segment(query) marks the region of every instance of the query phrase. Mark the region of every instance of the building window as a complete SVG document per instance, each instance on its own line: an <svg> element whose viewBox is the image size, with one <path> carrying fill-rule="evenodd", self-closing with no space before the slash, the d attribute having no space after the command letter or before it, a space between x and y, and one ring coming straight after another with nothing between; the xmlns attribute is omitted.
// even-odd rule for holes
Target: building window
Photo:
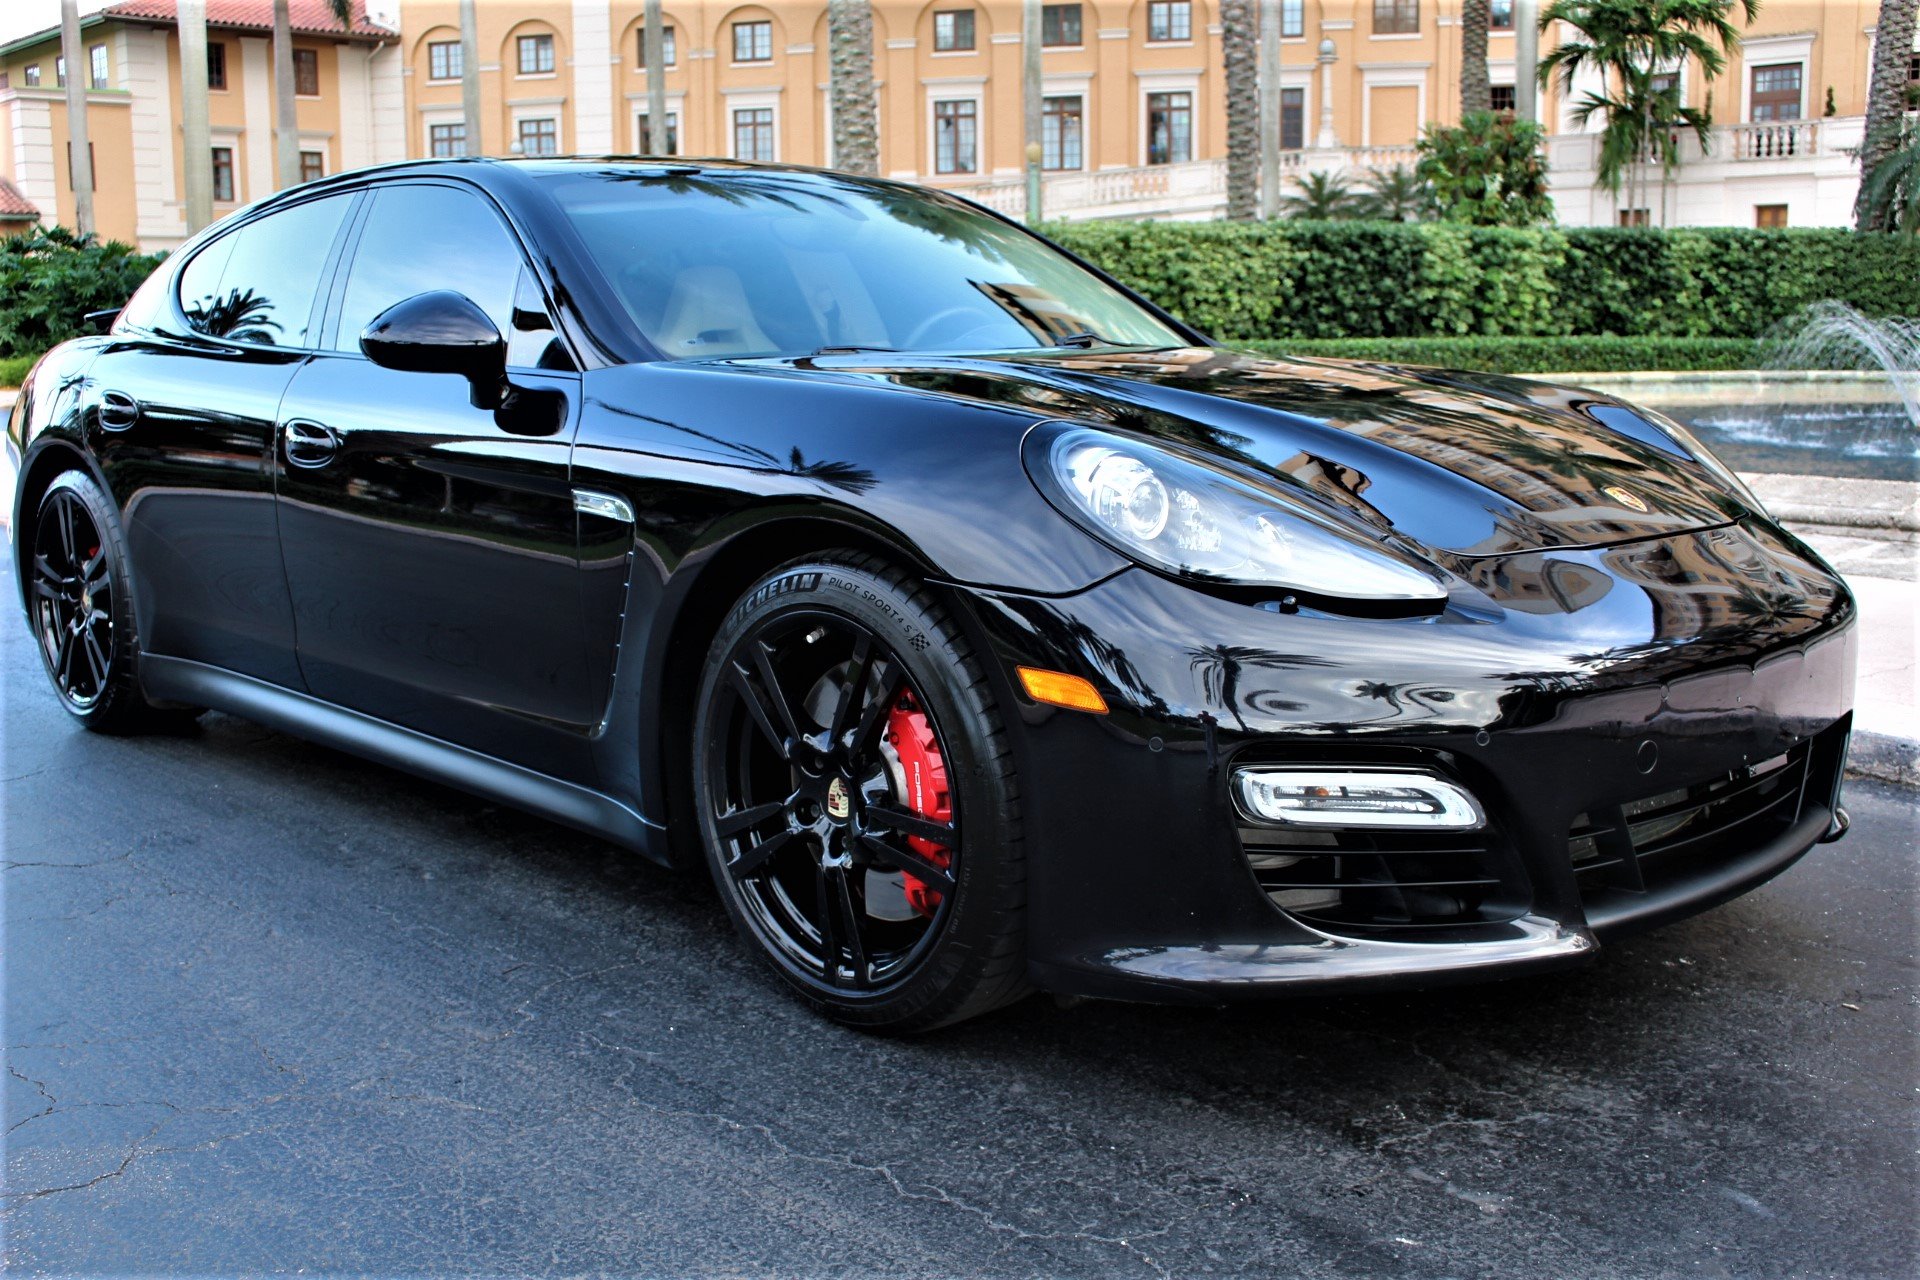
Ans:
<svg viewBox="0 0 1920 1280"><path fill-rule="evenodd" d="M772 57L772 32L770 20L735 22L732 27L733 39L733 61L737 63L770 61Z"/></svg>
<svg viewBox="0 0 1920 1280"><path fill-rule="evenodd" d="M320 93L320 81L317 50L296 48L293 52L293 64L296 96L318 97Z"/></svg>
<svg viewBox="0 0 1920 1280"><path fill-rule="evenodd" d="M976 28L975 15L972 10L938 12L934 13L934 48L936 52L954 52L971 51L976 48Z"/></svg>
<svg viewBox="0 0 1920 1280"><path fill-rule="evenodd" d="M1049 171L1078 170L1084 168L1084 110L1082 97L1078 95L1045 97L1043 101L1042 168Z"/></svg>
<svg viewBox="0 0 1920 1280"><path fill-rule="evenodd" d="M1419 0L1373 0L1373 34L1416 34L1420 29L1420 11Z"/></svg>
<svg viewBox="0 0 1920 1280"><path fill-rule="evenodd" d="M1663 72L1653 74L1649 79L1649 87L1652 93L1661 94L1677 90L1679 86L1679 72Z"/></svg>
<svg viewBox="0 0 1920 1280"><path fill-rule="evenodd" d="M1489 25L1491 30L1500 31L1511 31L1514 27L1514 15L1513 0L1491 0Z"/></svg>
<svg viewBox="0 0 1920 1280"><path fill-rule="evenodd" d="M233 202L235 198L233 150L229 147L214 147L211 151L213 187L213 200L217 202Z"/></svg>
<svg viewBox="0 0 1920 1280"><path fill-rule="evenodd" d="M1755 227L1759 229L1781 229L1789 226L1788 213L1788 205L1784 204L1755 205Z"/></svg>
<svg viewBox="0 0 1920 1280"><path fill-rule="evenodd" d="M1751 74L1751 120L1755 122L1796 120L1802 117L1801 98L1803 68L1800 62L1755 66Z"/></svg>
<svg viewBox="0 0 1920 1280"><path fill-rule="evenodd" d="M1304 36L1304 0L1282 0L1281 13L1281 33L1283 38L1299 38Z"/></svg>
<svg viewBox="0 0 1920 1280"><path fill-rule="evenodd" d="M1618 225L1625 227L1645 227L1650 225L1650 214L1648 209L1644 208L1618 210Z"/></svg>
<svg viewBox="0 0 1920 1280"><path fill-rule="evenodd" d="M939 174L971 173L977 171L977 145L978 105L975 100L936 101L933 106L935 131L935 171Z"/></svg>
<svg viewBox="0 0 1920 1280"><path fill-rule="evenodd" d="M89 51L90 77L90 87L94 89L105 89L109 87L109 66L107 45L92 45Z"/></svg>
<svg viewBox="0 0 1920 1280"><path fill-rule="evenodd" d="M668 111L665 116L666 126L666 148L662 154L671 155L680 155L678 133L678 112ZM639 150L644 154L650 153L649 113L643 112L637 115L639 135Z"/></svg>
<svg viewBox="0 0 1920 1280"><path fill-rule="evenodd" d="M525 156L553 156L559 153L556 119L551 118L520 119L517 123L518 152Z"/></svg>
<svg viewBox="0 0 1920 1280"><path fill-rule="evenodd" d="M444 81L460 79L464 73L463 49L460 41L443 41L429 43L429 80Z"/></svg>
<svg viewBox="0 0 1920 1280"><path fill-rule="evenodd" d="M25 87L38 87L41 83L41 69L38 63L28 65L23 68L23 83Z"/></svg>
<svg viewBox="0 0 1920 1280"><path fill-rule="evenodd" d="M323 152L315 150L303 150L299 153L300 169L300 181L304 183L314 181L325 176L325 160Z"/></svg>
<svg viewBox="0 0 1920 1280"><path fill-rule="evenodd" d="M663 25L662 32L663 66L670 67L677 65L677 44L675 26ZM643 69L647 66L646 39L644 24L637 33L638 51L637 66Z"/></svg>
<svg viewBox="0 0 1920 1280"><path fill-rule="evenodd" d="M734 158L747 161L770 162L776 160L773 108L737 108L733 113Z"/></svg>
<svg viewBox="0 0 1920 1280"><path fill-rule="evenodd" d="M1148 95L1148 165L1158 165L1186 162L1192 157L1192 93L1185 91L1152 93Z"/></svg>
<svg viewBox="0 0 1920 1280"><path fill-rule="evenodd" d="M1149 42L1178 42L1191 40L1191 0L1150 0L1148 7L1148 25L1147 38Z"/></svg>
<svg viewBox="0 0 1920 1280"><path fill-rule="evenodd" d="M66 59L62 56L57 56L55 60L55 71L56 87L65 88L67 81Z"/></svg>
<svg viewBox="0 0 1920 1280"><path fill-rule="evenodd" d="M1282 88L1281 93L1281 148L1296 151L1304 146L1305 90L1301 88Z"/></svg>
<svg viewBox="0 0 1920 1280"><path fill-rule="evenodd" d="M434 158L455 158L466 156L466 130L464 121L459 123L433 124L429 128L430 155Z"/></svg>
<svg viewBox="0 0 1920 1280"><path fill-rule="evenodd" d="M555 69L554 41L550 34L524 35L517 38L517 74L522 75L551 74Z"/></svg>
<svg viewBox="0 0 1920 1280"><path fill-rule="evenodd" d="M77 187L73 166L73 152L70 140L66 146L66 159L68 170L68 182L69 190ZM97 184L98 180L98 169L95 163L95 151L94 144L90 141L88 145L89 171L93 181Z"/></svg>
<svg viewBox="0 0 1920 1280"><path fill-rule="evenodd" d="M1493 85L1490 89L1490 106L1495 113L1513 113L1517 109L1516 86L1510 85Z"/></svg>
<svg viewBox="0 0 1920 1280"><path fill-rule="evenodd" d="M1070 47L1079 46L1083 43L1082 26L1082 5L1076 4L1044 4L1042 11L1042 47Z"/></svg>
<svg viewBox="0 0 1920 1280"><path fill-rule="evenodd" d="M228 87L228 82L226 58L226 46L219 42L208 42L206 52L209 89L225 91Z"/></svg>

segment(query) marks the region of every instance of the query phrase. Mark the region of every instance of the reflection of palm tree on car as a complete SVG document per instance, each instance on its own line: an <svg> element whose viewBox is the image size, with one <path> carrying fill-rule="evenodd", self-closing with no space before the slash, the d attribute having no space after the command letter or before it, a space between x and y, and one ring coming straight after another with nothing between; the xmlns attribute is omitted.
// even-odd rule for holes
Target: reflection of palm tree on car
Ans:
<svg viewBox="0 0 1920 1280"><path fill-rule="evenodd" d="M213 336L273 346L282 325L270 318L273 304L270 299L252 290L233 289L223 296L206 300L202 305L187 309L187 315L197 329Z"/></svg>

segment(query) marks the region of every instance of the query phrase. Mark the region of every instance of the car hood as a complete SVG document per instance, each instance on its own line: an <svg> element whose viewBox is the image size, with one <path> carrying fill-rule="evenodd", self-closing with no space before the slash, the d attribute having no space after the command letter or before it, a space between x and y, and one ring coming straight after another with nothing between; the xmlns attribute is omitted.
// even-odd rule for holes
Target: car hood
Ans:
<svg viewBox="0 0 1920 1280"><path fill-rule="evenodd" d="M1476 558L1544 548L1595 547L1723 524L1744 514L1742 502L1684 444L1641 413L1599 393L1504 376L1320 359L1270 359L1206 347L1146 352L1074 351L972 357L864 355L770 362L830 376L883 381L916 391L1030 409L1036 416L1111 426L1199 451L1427 553Z"/></svg>

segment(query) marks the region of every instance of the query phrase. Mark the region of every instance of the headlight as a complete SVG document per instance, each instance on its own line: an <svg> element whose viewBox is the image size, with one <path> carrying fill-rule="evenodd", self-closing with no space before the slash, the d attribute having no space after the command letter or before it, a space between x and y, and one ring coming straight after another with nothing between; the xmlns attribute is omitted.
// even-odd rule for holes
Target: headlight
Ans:
<svg viewBox="0 0 1920 1280"><path fill-rule="evenodd" d="M1255 483L1146 442L1094 428L1046 425L1029 434L1025 454L1029 473L1059 509L1123 553L1170 573L1226 583L1287 588L1329 597L1381 601L1437 601L1448 593L1436 574Z"/></svg>

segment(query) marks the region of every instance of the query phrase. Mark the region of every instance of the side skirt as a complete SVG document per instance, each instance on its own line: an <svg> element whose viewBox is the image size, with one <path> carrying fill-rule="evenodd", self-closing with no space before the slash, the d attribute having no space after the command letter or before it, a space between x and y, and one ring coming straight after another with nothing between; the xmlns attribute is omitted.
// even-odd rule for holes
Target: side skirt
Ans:
<svg viewBox="0 0 1920 1280"><path fill-rule="evenodd" d="M250 677L191 660L142 653L138 665L145 693L155 699L207 706L532 812L632 849L663 865L670 865L663 830L621 802L602 793Z"/></svg>

